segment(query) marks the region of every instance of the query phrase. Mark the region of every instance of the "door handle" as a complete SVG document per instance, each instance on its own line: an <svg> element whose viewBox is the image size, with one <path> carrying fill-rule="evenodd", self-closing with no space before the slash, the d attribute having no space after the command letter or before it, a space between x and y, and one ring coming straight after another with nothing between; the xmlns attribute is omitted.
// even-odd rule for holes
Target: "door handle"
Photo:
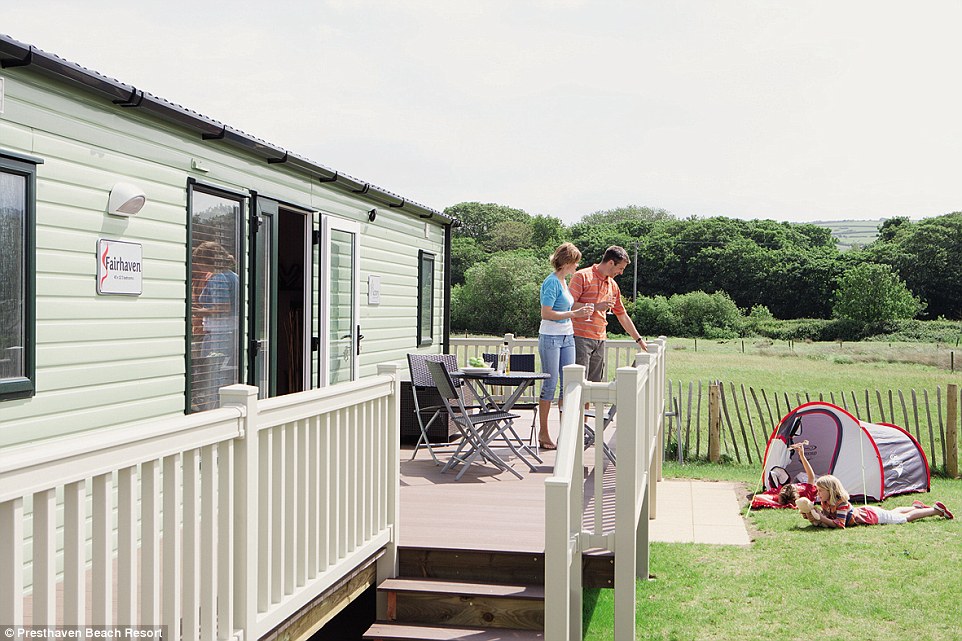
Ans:
<svg viewBox="0 0 962 641"><path fill-rule="evenodd" d="M356 354L359 356L361 353L361 341L364 337L364 335L360 333L360 325L357 325L357 343Z"/></svg>

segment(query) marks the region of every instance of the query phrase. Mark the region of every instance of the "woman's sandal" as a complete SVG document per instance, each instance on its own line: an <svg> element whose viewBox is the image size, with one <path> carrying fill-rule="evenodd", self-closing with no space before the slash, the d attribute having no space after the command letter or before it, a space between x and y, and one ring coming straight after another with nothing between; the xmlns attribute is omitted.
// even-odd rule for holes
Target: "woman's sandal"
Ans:
<svg viewBox="0 0 962 641"><path fill-rule="evenodd" d="M555 444L543 442L544 441L539 441L539 449L550 451L558 449Z"/></svg>
<svg viewBox="0 0 962 641"><path fill-rule="evenodd" d="M934 505L935 509L945 518L950 520L954 518L954 516L950 510L941 502L937 501Z"/></svg>

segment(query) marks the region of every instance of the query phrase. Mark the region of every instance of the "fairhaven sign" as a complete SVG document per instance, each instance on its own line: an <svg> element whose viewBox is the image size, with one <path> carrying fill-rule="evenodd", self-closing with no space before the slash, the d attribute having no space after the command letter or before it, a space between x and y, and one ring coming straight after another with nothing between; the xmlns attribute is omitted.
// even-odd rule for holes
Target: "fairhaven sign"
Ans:
<svg viewBox="0 0 962 641"><path fill-rule="evenodd" d="M132 295L136 296L142 294L142 275L143 253L141 244L113 240L99 239L98 244L97 293L104 295Z"/></svg>

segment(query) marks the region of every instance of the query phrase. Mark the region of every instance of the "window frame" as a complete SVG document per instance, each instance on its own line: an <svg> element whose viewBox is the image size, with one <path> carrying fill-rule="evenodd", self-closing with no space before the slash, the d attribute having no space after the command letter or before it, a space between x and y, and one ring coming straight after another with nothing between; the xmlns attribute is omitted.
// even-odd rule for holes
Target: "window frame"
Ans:
<svg viewBox="0 0 962 641"><path fill-rule="evenodd" d="M23 251L22 266L24 271L23 278L23 376L9 379L0 379L0 401L33 397L36 393L36 187L36 166L43 163L41 159L0 151L0 172L23 176L25 180L23 234Z"/></svg>
<svg viewBox="0 0 962 641"><path fill-rule="evenodd" d="M419 250L418 255L417 298L417 347L424 347L433 345L433 331L434 327L433 320L435 285L436 254L423 250ZM429 296L427 300L429 308L429 321L426 329L423 325L423 313L425 278L426 273L431 276ZM430 269L425 270L425 262L430 262Z"/></svg>
<svg viewBox="0 0 962 641"><path fill-rule="evenodd" d="M246 357L245 340L247 328L245 326L247 298L246 293L246 243L247 224L253 199L251 194L215 186L199 181L193 178L187 178L187 202L186 212L188 232L186 264L187 270L186 284L185 341L185 363L184 408L185 414L199 413L192 408L193 396L192 324L193 320L192 295L192 282L194 227L193 217L194 193L199 192L210 196L237 201L238 205L237 229L235 238L239 297L238 303L237 352L238 381L243 383L246 379Z"/></svg>

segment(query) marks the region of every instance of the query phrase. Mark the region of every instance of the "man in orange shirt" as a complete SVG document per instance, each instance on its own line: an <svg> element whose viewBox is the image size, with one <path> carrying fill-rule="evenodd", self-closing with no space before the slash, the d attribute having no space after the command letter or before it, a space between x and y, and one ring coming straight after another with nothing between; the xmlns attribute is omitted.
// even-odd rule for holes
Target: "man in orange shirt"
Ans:
<svg viewBox="0 0 962 641"><path fill-rule="evenodd" d="M588 381L606 381L605 343L606 339L607 313L613 313L623 328L638 344L643 352L648 348L622 304L620 290L614 278L622 274L630 261L627 253L622 247L612 246L607 249L600 263L578 271L572 277L569 290L574 300L572 310L594 303L594 312L586 318L572 318L576 353L576 363L586 367Z"/></svg>

